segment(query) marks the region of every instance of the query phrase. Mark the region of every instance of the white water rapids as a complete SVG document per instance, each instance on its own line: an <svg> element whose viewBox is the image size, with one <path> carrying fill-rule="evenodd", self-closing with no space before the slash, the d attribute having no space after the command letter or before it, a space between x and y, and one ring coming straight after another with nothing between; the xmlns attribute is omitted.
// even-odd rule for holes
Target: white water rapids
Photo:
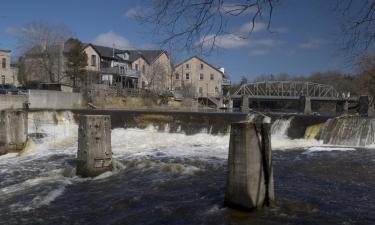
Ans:
<svg viewBox="0 0 375 225"><path fill-rule="evenodd" d="M62 195L66 187L75 182L84 182L92 178L82 178L75 176L74 168L64 164L64 160L48 160L48 156L52 159L63 157L75 158L77 151L78 126L71 112L45 112L30 113L28 120L30 140L25 150L19 154L11 153L0 156L0 172L2 176L0 183L0 194L4 200L19 194L26 196L24 200L13 203L10 207L15 210L26 211L49 204ZM228 154L229 134L221 135L211 135L207 133L200 133L192 135L187 135L183 133L168 133L168 127L164 133L159 131L150 125L147 129L132 128L128 129L118 128L112 130L112 148L116 171L103 174L93 179L103 179L112 175L118 170L122 170L128 166L120 163L120 159L132 159L136 164L136 168L143 169L149 167L159 167L166 171L186 175L192 174L199 171L198 167L174 162L170 163L143 160L152 157L163 157L185 159L183 158L196 159L202 161L217 161L225 164ZM293 118L288 119L279 119L272 124L272 146L273 150L304 149L308 152L325 151L344 151L349 149L342 147L332 148L328 146L324 146L321 141L316 140L296 139L292 140L287 137L287 131ZM39 189L44 187L37 196L26 198L35 189Z"/></svg>

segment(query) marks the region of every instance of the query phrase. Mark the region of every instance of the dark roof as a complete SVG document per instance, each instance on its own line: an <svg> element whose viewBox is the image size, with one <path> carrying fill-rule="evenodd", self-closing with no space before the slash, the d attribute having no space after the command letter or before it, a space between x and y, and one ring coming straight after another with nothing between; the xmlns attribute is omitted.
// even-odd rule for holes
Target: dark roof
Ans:
<svg viewBox="0 0 375 225"><path fill-rule="evenodd" d="M10 50L6 50L0 49L0 52L5 52L10 53L12 51Z"/></svg>
<svg viewBox="0 0 375 225"><path fill-rule="evenodd" d="M130 61L132 61L132 62L136 60L140 57L142 57L150 64L154 62L161 54L165 52L166 51L160 50L130 50Z"/></svg>
<svg viewBox="0 0 375 225"><path fill-rule="evenodd" d="M91 44L87 44L86 47L88 46L92 46L98 53L101 57L119 60L123 60L115 54L118 54L128 52L129 54L129 60L127 61L133 62L139 58L141 57L149 64L155 61L161 54L165 52L166 51L160 50L124 50L108 47ZM113 58L113 53L115 53L114 57Z"/></svg>
<svg viewBox="0 0 375 225"><path fill-rule="evenodd" d="M220 73L224 76L225 76L225 74L217 68L212 65L201 58L195 55L196 56L193 56L187 59L175 66L176 67L177 67L193 58L196 58L203 62L207 65L214 69Z"/></svg>

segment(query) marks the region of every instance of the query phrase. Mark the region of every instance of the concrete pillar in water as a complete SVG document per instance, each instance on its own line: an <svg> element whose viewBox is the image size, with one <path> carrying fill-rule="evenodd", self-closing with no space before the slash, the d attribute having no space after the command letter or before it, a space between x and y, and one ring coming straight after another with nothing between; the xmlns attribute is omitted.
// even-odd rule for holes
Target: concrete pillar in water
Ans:
<svg viewBox="0 0 375 225"><path fill-rule="evenodd" d="M28 136L27 138L28 130L28 121L27 112L22 110L4 110L0 112L0 155L12 151L18 151L23 150L27 142Z"/></svg>
<svg viewBox="0 0 375 225"><path fill-rule="evenodd" d="M242 95L241 100L241 112L249 112L249 96L245 95Z"/></svg>
<svg viewBox="0 0 375 225"><path fill-rule="evenodd" d="M96 176L104 172L112 170L113 167L112 162L111 137L111 120L109 115L80 115L79 120L78 152L77 157L77 174L87 177L88 176Z"/></svg>
<svg viewBox="0 0 375 225"><path fill-rule="evenodd" d="M302 96L300 96L299 101L299 111L304 113L305 114L311 114L312 112L311 105L311 101L310 97Z"/></svg>
<svg viewBox="0 0 375 225"><path fill-rule="evenodd" d="M225 204L231 207L249 210L273 205L275 200L272 166L272 162L270 138L270 123L254 123L244 122L242 123L232 123L231 127L228 162L228 174L226 191L225 196Z"/></svg>
<svg viewBox="0 0 375 225"><path fill-rule="evenodd" d="M338 115L347 114L348 112L348 107L349 109L348 105L349 107L348 101L342 100L344 101L337 101L336 104L336 114Z"/></svg>
<svg viewBox="0 0 375 225"><path fill-rule="evenodd" d="M358 110L359 115L362 116L368 116L369 106L369 97L367 96L360 96L358 100L359 105Z"/></svg>

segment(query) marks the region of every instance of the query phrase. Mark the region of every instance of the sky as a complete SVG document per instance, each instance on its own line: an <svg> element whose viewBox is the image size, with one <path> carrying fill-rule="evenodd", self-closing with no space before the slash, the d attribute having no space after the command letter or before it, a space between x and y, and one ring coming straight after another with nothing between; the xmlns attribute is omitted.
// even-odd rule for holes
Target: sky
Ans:
<svg viewBox="0 0 375 225"><path fill-rule="evenodd" d="M262 74L274 74L287 73L294 76L308 75L314 72L333 70L338 70L351 74L352 69L345 56L339 51L340 47L337 41L340 35L340 30L338 24L339 17L332 12L332 5L327 5L329 1L317 0L284 0L274 11L271 27L271 32L266 29L266 24L261 21L257 23L250 38L241 40L228 36L222 36L218 44L220 48L201 57L216 67L224 67L231 80L238 82L243 75L250 79ZM158 49L157 38L152 33L150 28L141 24L132 17L139 8L137 1L119 0L32 0L13 0L1 3L0 18L0 49L12 50L17 54L17 40L15 36L16 31L26 24L40 21L55 24L64 24L74 32L75 37L86 43L95 43L101 45L114 46L125 49ZM230 23L230 30L241 32L250 22L248 14L234 18ZM190 52L177 55L177 63L195 53Z"/></svg>

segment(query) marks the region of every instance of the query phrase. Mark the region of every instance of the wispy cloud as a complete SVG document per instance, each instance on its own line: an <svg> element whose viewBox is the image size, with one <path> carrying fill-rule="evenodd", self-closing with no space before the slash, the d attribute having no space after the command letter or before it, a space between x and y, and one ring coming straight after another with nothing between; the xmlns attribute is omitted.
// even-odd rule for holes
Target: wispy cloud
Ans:
<svg viewBox="0 0 375 225"><path fill-rule="evenodd" d="M255 7L244 8L242 3L225 3L220 6L220 11L225 14L232 15L246 15L255 13L257 10L257 8Z"/></svg>
<svg viewBox="0 0 375 225"><path fill-rule="evenodd" d="M253 46L259 46L274 47L283 45L285 42L280 40L274 39L256 39L258 40L254 40L250 41L250 44Z"/></svg>
<svg viewBox="0 0 375 225"><path fill-rule="evenodd" d="M133 48L129 40L122 36L112 31L109 31L109 32L98 35L93 42L95 44L109 47L113 47L114 44L116 48L125 49L131 49Z"/></svg>
<svg viewBox="0 0 375 225"><path fill-rule="evenodd" d="M242 38L236 35L230 34L225 34L223 35L216 35L218 36L213 35L209 35L202 39L199 44L203 45L203 47L210 47L214 45L220 48L227 49L233 49L245 47L249 45L249 40L244 38Z"/></svg>
<svg viewBox="0 0 375 225"><path fill-rule="evenodd" d="M238 33L243 34L249 34L250 32L254 33L266 30L267 26L266 24L261 22L257 22L253 23L254 22L249 22L242 25L238 28Z"/></svg>
<svg viewBox="0 0 375 225"><path fill-rule="evenodd" d="M319 48L324 42L324 40L317 38L313 38L315 39L311 39L308 41L299 45L299 48L306 49L312 49Z"/></svg>
<svg viewBox="0 0 375 225"><path fill-rule="evenodd" d="M124 14L126 17L130 18L134 18L144 15L145 12L143 7L139 6L135 6L135 7L128 9Z"/></svg>
<svg viewBox="0 0 375 225"><path fill-rule="evenodd" d="M270 53L270 50L268 49L254 49L256 50L252 50L251 52L254 56L255 55L261 56L266 55Z"/></svg>
<svg viewBox="0 0 375 225"><path fill-rule="evenodd" d="M277 33L288 33L289 31L290 30L286 27L279 27L275 28L271 28L271 31Z"/></svg>

